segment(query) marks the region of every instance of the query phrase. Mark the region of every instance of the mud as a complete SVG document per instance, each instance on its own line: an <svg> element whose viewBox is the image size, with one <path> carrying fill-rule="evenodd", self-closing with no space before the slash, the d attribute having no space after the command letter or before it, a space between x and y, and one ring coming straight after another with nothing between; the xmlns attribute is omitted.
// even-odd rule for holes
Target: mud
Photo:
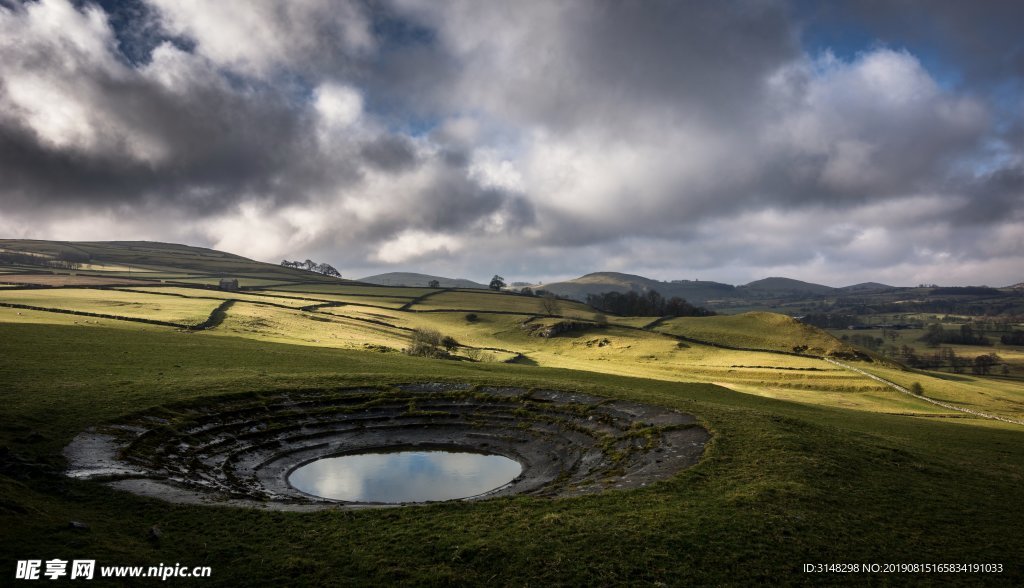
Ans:
<svg viewBox="0 0 1024 588"><path fill-rule="evenodd" d="M206 403L166 407L81 433L65 449L70 477L95 480L119 489L172 502L306 511L334 507L373 507L374 503L351 503L311 497L291 487L286 480L295 468L322 457L388 449L427 448L475 451L503 455L521 463L524 471L506 487L468 500L514 495L564 497L637 488L668 478L699 461L710 434L690 415L665 408L564 391L422 383L387 389L364 388L259 394L214 399Z"/></svg>

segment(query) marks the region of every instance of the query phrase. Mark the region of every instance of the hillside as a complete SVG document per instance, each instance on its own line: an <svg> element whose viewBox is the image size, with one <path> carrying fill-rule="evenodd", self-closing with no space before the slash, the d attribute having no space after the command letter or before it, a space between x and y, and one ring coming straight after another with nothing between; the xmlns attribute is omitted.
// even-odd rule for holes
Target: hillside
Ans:
<svg viewBox="0 0 1024 588"><path fill-rule="evenodd" d="M835 356L853 356L857 350L826 332L815 327L803 324L785 315L763 312L750 312L734 315L723 315L708 317L679 317L666 320L654 327L656 331L730 347L769 350L787 352L802 351L816 355Z"/></svg>
<svg viewBox="0 0 1024 588"><path fill-rule="evenodd" d="M372 284L388 286L428 287L430 282L436 280L442 288L478 288L485 289L489 286L471 280L459 278L450 278L410 272L389 272L360 278L359 281Z"/></svg>
<svg viewBox="0 0 1024 588"><path fill-rule="evenodd" d="M170 243L143 241L78 242L0 239L0 253L29 254L43 261L73 260L75 276L122 281L135 280L207 285L216 285L222 277L238 279L241 287L263 286L283 282L297 282L331 283L348 282L316 273L252 260L241 256L211 249ZM5 275L28 275L51 274L54 269L37 264L10 264L3 267Z"/></svg>
<svg viewBox="0 0 1024 588"><path fill-rule="evenodd" d="M575 279L535 286L560 296L564 296L578 300L585 300L588 294L597 294L613 291L625 293L630 291L643 292L653 290L667 298L677 296L700 306L710 300L727 297L733 294L735 288L731 285L708 281L683 281L663 282L641 276L614 272L595 272Z"/></svg>

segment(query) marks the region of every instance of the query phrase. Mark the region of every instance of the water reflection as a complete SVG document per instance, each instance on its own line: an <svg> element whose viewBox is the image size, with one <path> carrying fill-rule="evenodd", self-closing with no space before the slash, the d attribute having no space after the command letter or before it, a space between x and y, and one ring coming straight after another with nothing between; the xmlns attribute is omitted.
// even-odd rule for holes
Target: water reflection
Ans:
<svg viewBox="0 0 1024 588"><path fill-rule="evenodd" d="M312 462L296 469L289 477L290 485L303 492L326 498L345 501L393 503L439 501L475 496L505 485L519 475L523 468L518 462L503 456L464 452L438 451L434 450L360 454L326 458Z"/></svg>

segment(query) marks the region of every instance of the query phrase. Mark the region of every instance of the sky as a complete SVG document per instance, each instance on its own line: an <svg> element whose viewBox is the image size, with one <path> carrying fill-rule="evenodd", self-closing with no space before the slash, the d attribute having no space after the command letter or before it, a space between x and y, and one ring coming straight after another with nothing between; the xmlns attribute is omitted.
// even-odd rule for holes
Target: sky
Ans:
<svg viewBox="0 0 1024 588"><path fill-rule="evenodd" d="M618 271L662 279L701 279L740 284L772 275L834 285L873 281L899 285L1008 285L1024 281L1024 1L874 0L826 3L794 0L636 1L588 0L112 0L96 2L0 0L0 237L69 240L156 240L216 248L264 261L313 258L355 278L386 271L411 271L486 281L495 273L511 281L548 282L596 271Z"/></svg>

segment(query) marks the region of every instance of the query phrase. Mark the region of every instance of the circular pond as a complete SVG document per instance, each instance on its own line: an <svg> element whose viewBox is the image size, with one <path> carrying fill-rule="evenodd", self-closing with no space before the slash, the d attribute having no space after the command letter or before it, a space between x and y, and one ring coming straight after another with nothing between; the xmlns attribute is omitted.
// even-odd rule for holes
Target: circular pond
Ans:
<svg viewBox="0 0 1024 588"><path fill-rule="evenodd" d="M402 451L365 453L323 458L306 464L294 470L288 477L289 484L304 493L333 500L366 503L404 503L441 501L475 497L503 487L515 479L522 471L522 467L517 461L500 455L442 450L426 451Z"/></svg>

